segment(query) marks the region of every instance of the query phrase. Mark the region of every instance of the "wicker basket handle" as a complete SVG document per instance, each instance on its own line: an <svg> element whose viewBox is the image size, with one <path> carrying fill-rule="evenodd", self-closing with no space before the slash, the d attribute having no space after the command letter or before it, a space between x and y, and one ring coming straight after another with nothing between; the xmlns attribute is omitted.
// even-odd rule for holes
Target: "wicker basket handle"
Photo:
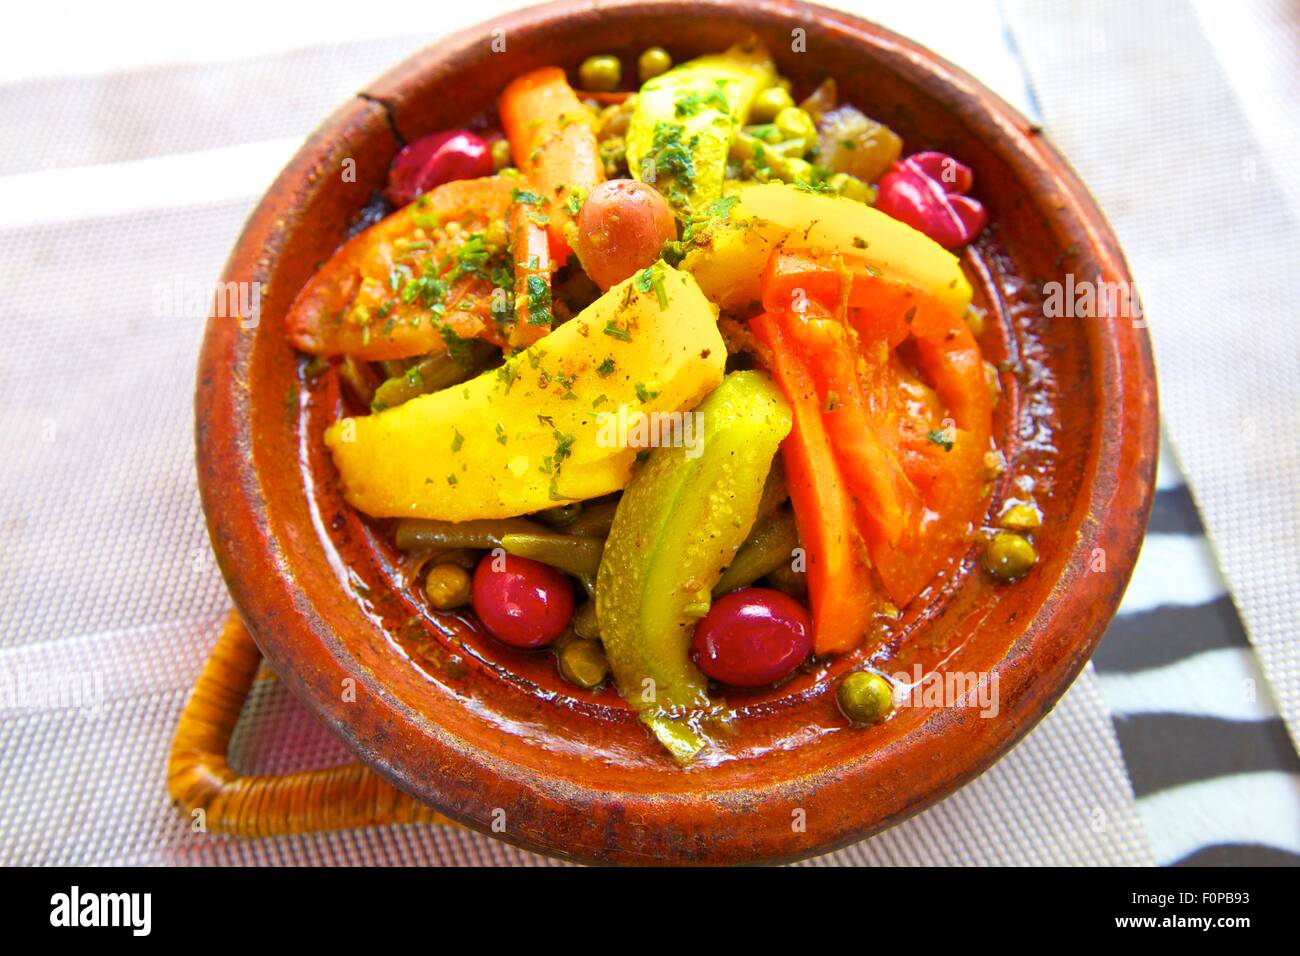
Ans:
<svg viewBox="0 0 1300 956"><path fill-rule="evenodd" d="M398 789L360 763L278 776L239 776L228 766L227 749L262 656L236 612L231 613L181 715L168 764L168 791L180 810L209 831L257 837L395 823L453 823L447 818Z"/></svg>

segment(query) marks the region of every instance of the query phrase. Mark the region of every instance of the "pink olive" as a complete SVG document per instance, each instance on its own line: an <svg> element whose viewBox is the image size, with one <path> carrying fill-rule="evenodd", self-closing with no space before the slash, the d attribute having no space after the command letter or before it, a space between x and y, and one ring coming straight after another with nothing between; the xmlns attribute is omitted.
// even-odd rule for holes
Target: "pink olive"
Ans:
<svg viewBox="0 0 1300 956"><path fill-rule="evenodd" d="M578 256L588 276L604 291L655 262L665 242L676 238L676 222L666 200L654 187L633 180L616 179L607 181L593 188L583 203L576 220Z"/></svg>
<svg viewBox="0 0 1300 956"><path fill-rule="evenodd" d="M946 248L955 248L971 241L986 226L987 214L981 203L965 194L973 185L973 173L968 167L941 152L923 152L896 162L879 181L876 208L924 233Z"/></svg>
<svg viewBox="0 0 1300 956"><path fill-rule="evenodd" d="M744 588L721 597L698 624L692 639L692 652L696 663L705 674L716 681L738 687L755 687L774 683L788 676L813 650L812 627L808 611L792 597L776 590L761 588Z"/></svg>
<svg viewBox="0 0 1300 956"><path fill-rule="evenodd" d="M511 555L488 554L477 565L472 584L472 605L479 620L494 637L514 647L535 648L548 645L566 631L572 617L574 606L573 590L568 578L560 571L539 562Z"/></svg>
<svg viewBox="0 0 1300 956"><path fill-rule="evenodd" d="M455 180L476 178L490 175L494 168L490 147L480 136L465 130L450 130L424 137L404 147L398 154L390 167L386 197L395 205L404 206L421 194L438 185Z"/></svg>

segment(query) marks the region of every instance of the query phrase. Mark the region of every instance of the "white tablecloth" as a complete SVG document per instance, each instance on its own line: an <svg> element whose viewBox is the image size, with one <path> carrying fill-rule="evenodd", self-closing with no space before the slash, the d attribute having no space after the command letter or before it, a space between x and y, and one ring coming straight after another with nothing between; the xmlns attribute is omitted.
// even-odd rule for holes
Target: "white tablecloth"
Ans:
<svg viewBox="0 0 1300 956"><path fill-rule="evenodd" d="M9 31L0 58L0 282L8 305L6 346L0 360L0 780L0 863L288 862L511 863L547 861L472 833L408 826L251 842L192 833L167 804L163 773L171 732L228 601L207 547L192 465L191 396L202 314L161 315L159 289L202 287L214 278L252 204L304 135L337 104L396 60L442 34L511 6L491 1L460 9L415 3L389 4L382 18L361 17L352 3L317 3L307 20L271 5L224 3L205 25L164 5L138 14L94 3L74 12L27 7L20 13L49 32ZM1089 670L1043 723L1003 761L948 801L875 839L817 861L824 863L1147 863L1152 859L1105 702ZM927 43L982 77L1022 109L1032 109L998 9L990 2L943 5L869 3L846 5ZM235 757L249 770L270 772L338 762L347 756L270 677L259 683L235 746ZM1209 306L1161 291L1178 285L1158 257L1144 255L1150 238L1131 225L1133 262L1152 277L1149 305L1175 310ZM1051 34L1036 12L1012 3L1011 20ZM1273 257L1249 273L1270 290L1268 269L1287 264ZM1091 179L1087 142L1069 147ZM1277 419L1260 419L1262 441L1272 441ZM240 6L257 11L258 29L248 31ZM1055 86L1048 82L1045 103L1056 110ZM61 20L74 15L81 28L67 32Z"/></svg>

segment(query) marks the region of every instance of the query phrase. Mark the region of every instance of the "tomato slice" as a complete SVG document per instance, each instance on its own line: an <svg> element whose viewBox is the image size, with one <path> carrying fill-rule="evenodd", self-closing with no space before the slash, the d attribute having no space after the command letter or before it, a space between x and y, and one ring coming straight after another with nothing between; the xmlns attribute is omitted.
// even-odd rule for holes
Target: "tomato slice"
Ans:
<svg viewBox="0 0 1300 956"><path fill-rule="evenodd" d="M863 257L782 247L769 258L761 285L767 322L779 322L788 346L798 348L821 402L820 416L853 503L855 519L885 593L900 608L912 600L969 537L984 492L984 456L991 446L991 406L979 348L963 319L928 293L881 277ZM914 357L915 370L900 359L900 349Z"/></svg>
<svg viewBox="0 0 1300 956"><path fill-rule="evenodd" d="M494 321L495 273L508 283L512 278L503 223L511 200L512 181L496 176L442 184L348 241L315 273L293 302L287 319L290 341L301 351L319 355L347 354L365 360L399 359L452 348L462 339L482 338L502 346L505 340Z"/></svg>

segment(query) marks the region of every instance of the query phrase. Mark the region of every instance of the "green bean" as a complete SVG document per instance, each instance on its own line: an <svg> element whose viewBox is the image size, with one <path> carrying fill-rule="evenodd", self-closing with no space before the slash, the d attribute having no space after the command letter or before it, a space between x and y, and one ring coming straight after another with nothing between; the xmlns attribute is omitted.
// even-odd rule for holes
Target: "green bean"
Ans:
<svg viewBox="0 0 1300 956"><path fill-rule="evenodd" d="M766 574L768 584L772 587L798 599L802 600L806 594L807 590L806 577L804 572L796 571L787 563Z"/></svg>
<svg viewBox="0 0 1300 956"><path fill-rule="evenodd" d="M339 375L341 380L356 400L365 406L369 408L374 398L377 377L368 364L359 361L351 356L344 356L339 365Z"/></svg>
<svg viewBox="0 0 1300 956"><path fill-rule="evenodd" d="M573 575L596 575L604 547L604 541L600 539L559 533L542 530L538 532L508 533L501 538L501 546L510 554L542 562Z"/></svg>
<svg viewBox="0 0 1300 956"><path fill-rule="evenodd" d="M531 516L536 520L545 524L549 527L561 529L569 525L580 516L583 510L583 504L579 502L573 502L535 513Z"/></svg>
<svg viewBox="0 0 1300 956"><path fill-rule="evenodd" d="M578 636L589 639L599 639L600 633L596 609L596 602L592 600L583 604L575 611L572 621L573 630Z"/></svg>
<svg viewBox="0 0 1300 956"><path fill-rule="evenodd" d="M445 563L455 564L468 570L474 570L481 556L478 550L467 548L453 548L444 550L440 549L430 553L430 558L440 564Z"/></svg>
<svg viewBox="0 0 1300 956"><path fill-rule="evenodd" d="M780 458L775 458L768 473L760 500L755 520L754 526L755 530L788 499L788 491L784 478L784 473Z"/></svg>
<svg viewBox="0 0 1300 956"><path fill-rule="evenodd" d="M580 515L564 527L564 531L569 534L597 538L602 538L608 535L619 500L610 500L586 505Z"/></svg>
<svg viewBox="0 0 1300 956"><path fill-rule="evenodd" d="M374 391L371 406L375 411L400 405L420 395L435 392L467 380L480 372L494 351L490 343L476 341L468 344L464 354L454 357L451 352L442 352L427 356L404 370L391 375ZM386 368L393 363L385 363Z"/></svg>
<svg viewBox="0 0 1300 956"><path fill-rule="evenodd" d="M377 363L379 367L386 379L402 375L406 372L408 366L404 360L382 360Z"/></svg>
<svg viewBox="0 0 1300 956"><path fill-rule="evenodd" d="M714 596L749 585L758 579L791 562L793 550L798 546L799 540L793 514L787 511L778 511L760 525L756 525L750 536L741 547L713 589Z"/></svg>
<svg viewBox="0 0 1300 956"><path fill-rule="evenodd" d="M468 548L489 549L501 546L502 537L514 533L543 533L547 530L542 526L522 518L480 519L457 522L427 519L408 519L399 520L395 536L397 547L403 551L414 551L427 548Z"/></svg>

